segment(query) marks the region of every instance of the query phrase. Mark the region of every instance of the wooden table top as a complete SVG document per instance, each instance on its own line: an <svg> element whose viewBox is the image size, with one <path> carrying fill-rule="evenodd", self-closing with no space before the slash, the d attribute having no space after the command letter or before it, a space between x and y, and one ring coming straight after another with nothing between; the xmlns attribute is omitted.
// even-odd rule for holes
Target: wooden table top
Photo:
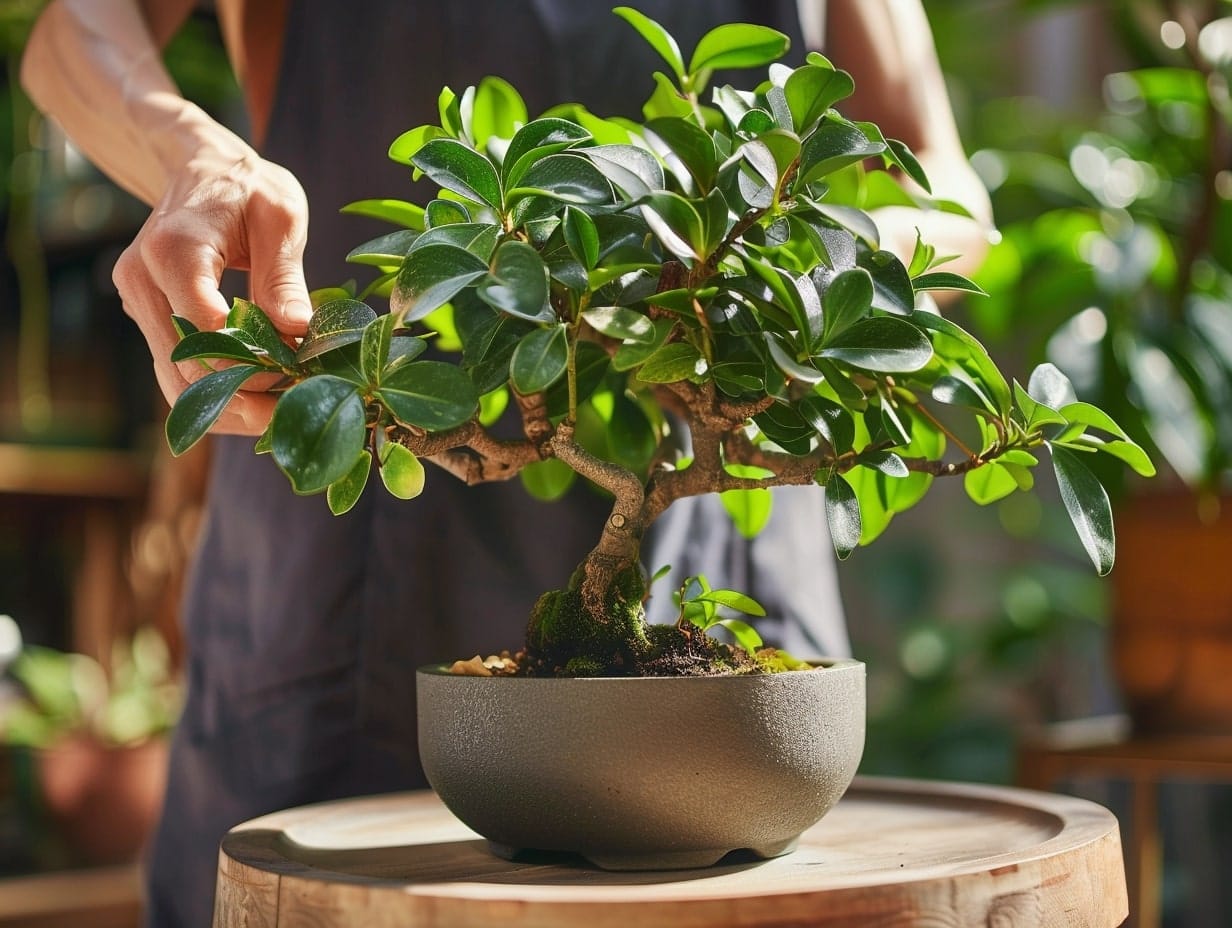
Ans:
<svg viewBox="0 0 1232 928"><path fill-rule="evenodd" d="M298 926L537 926L584 925L588 928L817 925L832 928L923 926L1086 926L1104 928L1120 925L1128 913L1117 819L1099 805L1070 797L1007 788L860 777L834 810L802 836L797 852L770 861L728 859L714 868L687 871L619 873L601 871L561 854L533 862L510 862L488 854L484 841L459 822L428 792L360 798L281 811L238 826L223 840L220 855L214 928Z"/></svg>

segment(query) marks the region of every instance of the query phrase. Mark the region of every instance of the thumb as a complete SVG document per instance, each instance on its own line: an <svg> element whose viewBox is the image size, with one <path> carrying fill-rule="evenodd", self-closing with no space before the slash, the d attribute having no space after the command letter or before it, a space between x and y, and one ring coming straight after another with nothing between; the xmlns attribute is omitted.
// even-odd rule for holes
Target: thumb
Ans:
<svg viewBox="0 0 1232 928"><path fill-rule="evenodd" d="M285 334L301 336L307 332L308 323L312 313L312 307L304 276L301 255L297 253L279 255L260 268L254 260L251 283L255 301L265 312L276 327Z"/></svg>

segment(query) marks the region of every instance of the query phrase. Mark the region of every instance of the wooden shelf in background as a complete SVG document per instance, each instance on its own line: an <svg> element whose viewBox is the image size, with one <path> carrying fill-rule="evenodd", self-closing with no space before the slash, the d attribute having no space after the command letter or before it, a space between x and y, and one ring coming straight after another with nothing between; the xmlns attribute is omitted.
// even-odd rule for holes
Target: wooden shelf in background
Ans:
<svg viewBox="0 0 1232 928"><path fill-rule="evenodd" d="M58 872L0 879L0 928L78 928L83 925L92 928L138 928L141 914L141 881L138 865L132 865Z"/></svg>
<svg viewBox="0 0 1232 928"><path fill-rule="evenodd" d="M130 451L39 446L15 443L0 443L0 493L124 500L139 499L145 491L148 473L147 461L143 455Z"/></svg>

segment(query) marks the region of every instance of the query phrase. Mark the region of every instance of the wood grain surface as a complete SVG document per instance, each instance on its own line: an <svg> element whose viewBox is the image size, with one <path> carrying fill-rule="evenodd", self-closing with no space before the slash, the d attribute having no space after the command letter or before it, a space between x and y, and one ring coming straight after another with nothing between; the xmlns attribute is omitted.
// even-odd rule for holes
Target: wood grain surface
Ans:
<svg viewBox="0 0 1232 928"><path fill-rule="evenodd" d="M731 857L709 870L613 874L560 854L528 862L508 862L488 854L484 841L456 820L431 793L411 793L347 800L280 812L240 825L224 839L220 852L214 928L314 928L318 926L510 926L612 928L628 926L811 926L872 928L986 926L993 928L1072 926L1111 928L1125 920L1128 905L1116 818L1098 805L1069 797L997 787L859 778L837 807L803 836L797 852L768 862Z"/></svg>

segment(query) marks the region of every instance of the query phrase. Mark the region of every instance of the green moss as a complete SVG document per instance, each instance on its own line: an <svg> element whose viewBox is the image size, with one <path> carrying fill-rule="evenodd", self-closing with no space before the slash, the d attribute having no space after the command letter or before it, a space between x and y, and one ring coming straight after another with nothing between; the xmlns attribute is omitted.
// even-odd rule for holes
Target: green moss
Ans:
<svg viewBox="0 0 1232 928"><path fill-rule="evenodd" d="M639 569L633 568L618 575L605 604L604 616L599 620L584 608L581 590L583 575L580 568L572 575L568 588L544 593L533 608L527 635L527 646L537 664L554 673L559 668L569 676L586 676L630 673L650 649L643 609L644 582Z"/></svg>

